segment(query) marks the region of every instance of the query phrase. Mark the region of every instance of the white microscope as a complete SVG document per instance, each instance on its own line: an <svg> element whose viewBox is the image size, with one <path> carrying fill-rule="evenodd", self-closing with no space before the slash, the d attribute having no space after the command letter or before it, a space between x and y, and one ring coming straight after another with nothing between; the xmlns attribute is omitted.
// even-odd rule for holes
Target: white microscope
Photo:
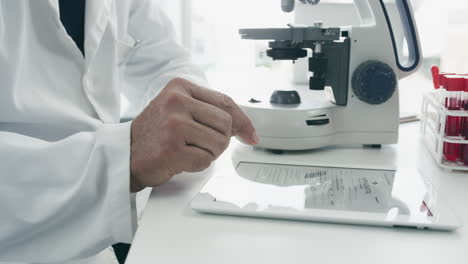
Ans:
<svg viewBox="0 0 468 264"><path fill-rule="evenodd" d="M406 33L405 37L409 47L409 60L406 65L399 60L394 33L383 0L355 0L362 22L362 26L352 27L324 28L318 24L311 27L291 27L287 29L244 29L240 31L244 38L273 40L267 53L272 58L278 60L295 60L309 55L306 49L312 49L312 56L309 60L309 69L312 73L308 87L294 90L282 90L267 94L262 98L245 99L242 107L252 119L261 140L260 147L275 150L302 150L332 145L353 144L387 144L397 142L398 136L399 115L398 80L414 72L421 63L420 47L410 4L405 0L396 0ZM237 145L232 152L221 156L217 163L218 173L211 178L191 202L191 207L198 212L216 214L305 221L398 227L414 227L420 229L453 230L461 226L458 217L442 201L429 181L414 168L397 167L395 148L360 151L355 148L327 149L320 151L291 151L279 156L261 149L253 149L245 145ZM294 0L282 1L284 11L292 11ZM320 1L307 0L314 5ZM276 83L266 85L276 87Z"/></svg>
<svg viewBox="0 0 468 264"><path fill-rule="evenodd" d="M310 74L309 87L290 90L286 89L254 98L239 102L242 108L251 119L261 140L259 147L272 150L304 150L336 145L365 145L378 146L397 143L399 122L399 102L398 81L416 71L421 66L422 58L418 33L411 5L408 0L394 0L399 12L408 48L408 62L401 61L394 33L395 29L391 22L384 0L353 0L362 24L356 27L348 26L326 28L320 23L316 23L312 26L290 26L286 28L243 29L239 31L243 39L258 40L270 40L267 55L274 60L296 60L308 57ZM294 10L295 0L282 0L282 11L289 12ZM299 0L305 4L318 4L320 0Z"/></svg>

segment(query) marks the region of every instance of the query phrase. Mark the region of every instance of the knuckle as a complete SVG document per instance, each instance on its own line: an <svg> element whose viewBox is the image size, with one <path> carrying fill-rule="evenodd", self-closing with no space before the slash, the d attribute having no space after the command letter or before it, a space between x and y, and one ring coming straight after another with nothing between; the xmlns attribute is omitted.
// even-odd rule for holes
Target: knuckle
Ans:
<svg viewBox="0 0 468 264"><path fill-rule="evenodd" d="M174 78L170 81L168 85L171 86L177 86L182 85L187 81L184 79L179 77L175 77L177 78Z"/></svg>
<svg viewBox="0 0 468 264"><path fill-rule="evenodd" d="M183 105L185 101L185 96L177 92L176 92L170 91L172 92L168 92L166 96L166 103L170 105Z"/></svg>
<svg viewBox="0 0 468 264"><path fill-rule="evenodd" d="M184 90L190 93L194 87L194 84L187 80L179 77L176 77L169 82L167 86L172 88L176 88Z"/></svg>
<svg viewBox="0 0 468 264"><path fill-rule="evenodd" d="M174 132L179 132L183 128L184 122L183 118L178 115L173 114L167 118L163 126L163 131L165 131L170 136L176 135L178 134Z"/></svg>
<svg viewBox="0 0 468 264"><path fill-rule="evenodd" d="M222 118L224 123L224 127L228 130L230 131L232 127L233 119L231 115L227 113L225 113Z"/></svg>
<svg viewBox="0 0 468 264"><path fill-rule="evenodd" d="M232 109L235 105L235 104L234 100L230 97L224 94L220 93L218 97L219 104L222 108L227 109Z"/></svg>
<svg viewBox="0 0 468 264"><path fill-rule="evenodd" d="M234 122L231 115L228 114L226 117L224 125L226 135L230 136L231 135L232 127L233 122Z"/></svg>

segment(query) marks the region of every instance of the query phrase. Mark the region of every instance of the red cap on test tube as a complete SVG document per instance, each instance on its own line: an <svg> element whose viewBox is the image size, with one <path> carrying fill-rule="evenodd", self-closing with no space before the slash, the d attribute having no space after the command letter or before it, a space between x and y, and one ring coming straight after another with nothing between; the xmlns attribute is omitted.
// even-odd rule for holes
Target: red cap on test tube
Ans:
<svg viewBox="0 0 468 264"><path fill-rule="evenodd" d="M438 66L435 65L431 67L431 71L433 78L433 82L435 90L440 88L440 71Z"/></svg>
<svg viewBox="0 0 468 264"><path fill-rule="evenodd" d="M465 81L465 87L464 91L467 92L468 92L468 75L464 77Z"/></svg>
<svg viewBox="0 0 468 264"><path fill-rule="evenodd" d="M455 73L440 73L439 76L439 83L440 87L441 87L445 88L446 86L446 78L447 76L456 75Z"/></svg>
<svg viewBox="0 0 468 264"><path fill-rule="evenodd" d="M445 88L447 91L454 92L460 92L465 90L465 76L459 75L446 75L445 77L444 75L445 81Z"/></svg>

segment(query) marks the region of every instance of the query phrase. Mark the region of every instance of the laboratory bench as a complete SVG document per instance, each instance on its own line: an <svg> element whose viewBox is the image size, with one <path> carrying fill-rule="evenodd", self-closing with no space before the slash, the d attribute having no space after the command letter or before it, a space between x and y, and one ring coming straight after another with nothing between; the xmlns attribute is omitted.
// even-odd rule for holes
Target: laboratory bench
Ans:
<svg viewBox="0 0 468 264"><path fill-rule="evenodd" d="M131 264L160 263L338 263L446 263L455 264L468 263L468 229L466 220L468 219L468 173L448 171L438 167L429 153L419 139L419 122L400 125L400 144L385 146L381 149L353 148L331 148L322 151L329 153L341 152L340 157L354 159L357 163L373 162L404 167L417 167L433 184L445 201L457 215L465 226L453 232L432 231L401 228L388 228L279 220L200 214L191 209L189 203L212 175L222 172L222 168L216 163L205 172L179 175L163 186L154 188L142 218L126 263ZM321 151L310 151L311 160L320 156ZM235 139L229 148L235 148L238 143Z"/></svg>

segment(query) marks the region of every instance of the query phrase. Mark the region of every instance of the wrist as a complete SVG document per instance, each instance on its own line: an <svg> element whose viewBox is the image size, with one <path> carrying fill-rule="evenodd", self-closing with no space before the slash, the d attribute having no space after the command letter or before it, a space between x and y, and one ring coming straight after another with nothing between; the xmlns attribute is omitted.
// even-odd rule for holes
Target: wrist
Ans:
<svg viewBox="0 0 468 264"><path fill-rule="evenodd" d="M130 192L132 193L136 193L142 191L145 187L138 182L132 174L130 177Z"/></svg>
<svg viewBox="0 0 468 264"><path fill-rule="evenodd" d="M136 167L134 158L135 158L134 152L136 143L136 134L134 130L135 126L135 122L132 122L131 129L130 141L131 139L130 146L130 192L132 193L136 193L144 189L145 188L138 179L137 176Z"/></svg>

